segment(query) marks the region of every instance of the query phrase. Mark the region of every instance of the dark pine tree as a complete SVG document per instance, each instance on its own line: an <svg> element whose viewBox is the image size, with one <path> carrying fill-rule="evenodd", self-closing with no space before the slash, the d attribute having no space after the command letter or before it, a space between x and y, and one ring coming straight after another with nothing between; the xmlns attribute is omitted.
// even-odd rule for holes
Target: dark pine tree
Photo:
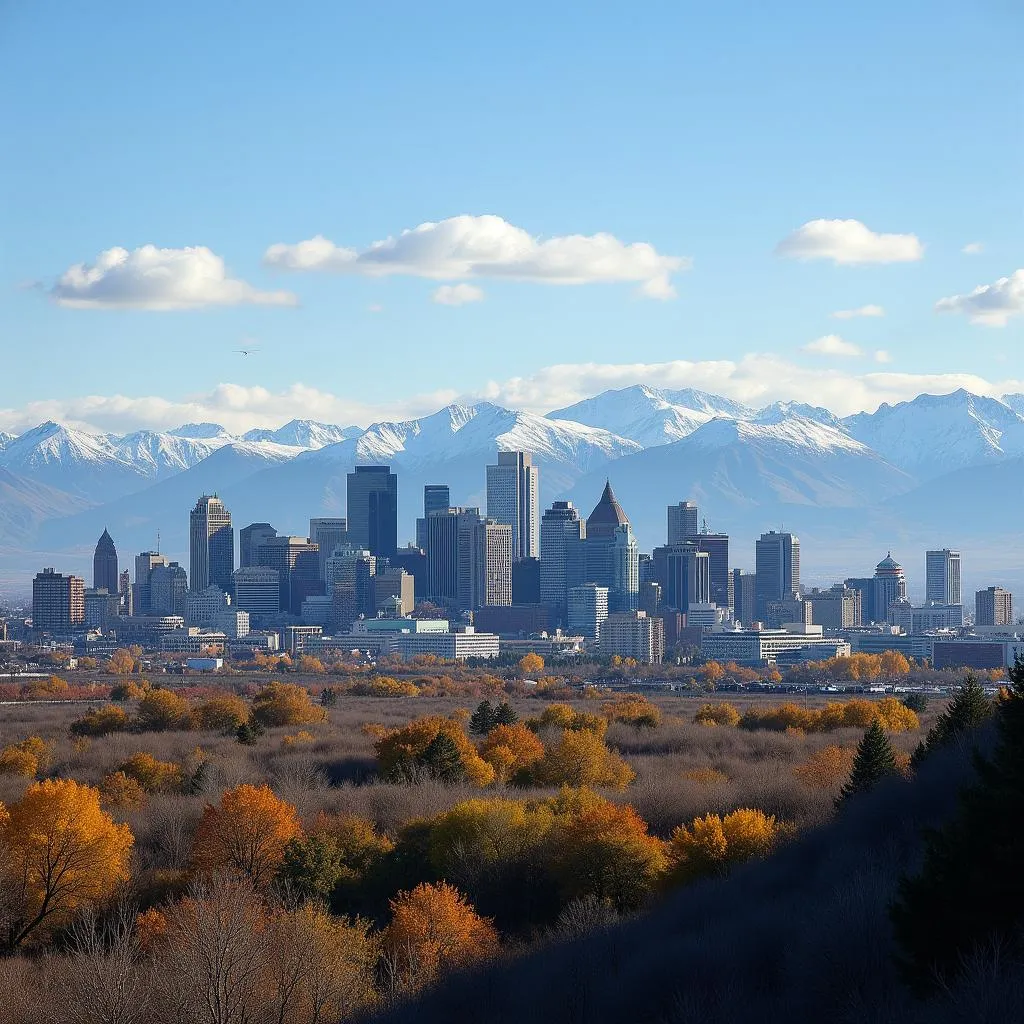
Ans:
<svg viewBox="0 0 1024 1024"><path fill-rule="evenodd" d="M514 725L518 720L518 715L512 707L507 701L502 701L497 707L494 712L494 725Z"/></svg>
<svg viewBox="0 0 1024 1024"><path fill-rule="evenodd" d="M489 700L484 699L470 717L470 729L475 734L486 735L498 724L495 718L495 710Z"/></svg>
<svg viewBox="0 0 1024 1024"><path fill-rule="evenodd" d="M912 763L915 768L932 752L977 728L986 721L992 712L992 704L973 673L968 673L952 699L913 754Z"/></svg>
<svg viewBox="0 0 1024 1024"><path fill-rule="evenodd" d="M452 784L465 780L465 770L459 750L454 740L445 733L438 733L419 757L420 763L432 777L446 784Z"/></svg>
<svg viewBox="0 0 1024 1024"><path fill-rule="evenodd" d="M858 746L850 777L843 787L836 801L837 807L854 795L868 791L884 778L896 774L898 770L892 748L884 731L876 718L868 728Z"/></svg>
<svg viewBox="0 0 1024 1024"><path fill-rule="evenodd" d="M946 826L928 834L922 870L915 878L904 878L890 913L900 951L900 966L908 982L921 993L932 991L956 974L972 951L999 947L1012 958L1021 957L1024 931L1024 736L1024 660L1018 659L1010 674L1009 694L996 704L997 743L991 758L976 757L978 780L963 793L957 814Z"/></svg>

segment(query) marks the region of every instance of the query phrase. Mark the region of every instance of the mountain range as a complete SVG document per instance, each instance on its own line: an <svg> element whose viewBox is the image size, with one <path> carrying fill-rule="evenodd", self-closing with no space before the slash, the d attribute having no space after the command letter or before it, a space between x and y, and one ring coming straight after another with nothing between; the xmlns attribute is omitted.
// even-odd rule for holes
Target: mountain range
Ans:
<svg viewBox="0 0 1024 1024"><path fill-rule="evenodd" d="M663 542L666 504L695 499L710 527L733 535L736 566L752 567L754 538L766 529L784 526L802 537L805 571L825 576L868 573L886 548L903 549L910 573L924 546L960 546L986 581L1007 583L1022 575L1017 504L1024 467L1024 394L998 400L961 391L939 396L928 395L840 419L827 409L790 401L757 409L695 389L665 390L637 385L600 394L543 416L489 404L451 405L425 417L358 428L295 419L275 430L258 428L237 436L215 423L188 424L173 430L103 435L48 421L18 435L0 432L0 589L25 592L31 574L44 564L86 574L94 541L105 526L115 538L123 561L161 541L162 550L187 562L187 513L201 493L218 492L232 511L236 526L267 520L283 532L306 535L309 516L344 514L346 475L355 464L388 463L399 475L400 536L411 538L425 483L448 483L455 503L484 506L484 468L498 450L529 450L541 467L542 502L569 497L587 515L609 477L645 550Z"/></svg>

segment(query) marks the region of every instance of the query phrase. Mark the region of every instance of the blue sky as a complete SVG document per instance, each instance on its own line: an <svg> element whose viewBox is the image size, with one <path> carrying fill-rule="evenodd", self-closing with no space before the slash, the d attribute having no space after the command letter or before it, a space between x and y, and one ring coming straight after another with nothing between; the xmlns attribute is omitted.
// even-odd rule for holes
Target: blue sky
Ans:
<svg viewBox="0 0 1024 1024"><path fill-rule="evenodd" d="M49 416L112 430L214 417L235 426L280 423L296 414L348 422L425 412L450 398L483 396L544 411L610 385L690 383L750 401L797 397L848 410L965 384L993 394L1024 389L1019 353L1024 330L1024 223L1020 187L1024 165L1024 8L1009 0L835 4L516 4L297 3L55 4L0 5L0 239L0 429L18 429ZM571 284L552 284L552 270L393 258L382 275L350 261L339 271L274 269L264 258L268 247L322 237L357 251L426 222L487 213L541 241L556 239L555 261L582 259ZM188 293L195 308L166 310L137 279L134 251L148 244L167 251L200 246L224 262L227 280ZM558 249L562 237L600 233L624 243L599 273L592 252ZM64 276L116 246L128 251L120 277ZM869 232L864 249L846 228L810 240L794 232L815 221L859 221ZM687 258L693 265L643 278L630 243L646 243L655 261ZM880 306L885 315L834 318L831 313Z"/></svg>

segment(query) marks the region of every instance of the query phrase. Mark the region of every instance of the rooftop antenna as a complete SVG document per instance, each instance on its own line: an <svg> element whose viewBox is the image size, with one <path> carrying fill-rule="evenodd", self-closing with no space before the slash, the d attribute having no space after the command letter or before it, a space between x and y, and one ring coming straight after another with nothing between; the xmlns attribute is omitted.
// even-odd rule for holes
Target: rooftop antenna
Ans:
<svg viewBox="0 0 1024 1024"><path fill-rule="evenodd" d="M156 553L160 555L160 550L161 540L159 527L157 531L156 548Z"/></svg>

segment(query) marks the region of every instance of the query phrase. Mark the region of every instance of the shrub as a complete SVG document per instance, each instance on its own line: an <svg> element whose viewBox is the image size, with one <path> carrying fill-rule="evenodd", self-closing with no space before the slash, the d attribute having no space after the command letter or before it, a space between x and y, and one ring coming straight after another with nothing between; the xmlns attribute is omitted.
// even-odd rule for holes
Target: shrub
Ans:
<svg viewBox="0 0 1024 1024"><path fill-rule="evenodd" d="M328 713L313 703L308 691L301 686L276 682L272 682L260 690L253 699L252 716L254 721L265 727L307 725L326 721Z"/></svg>
<svg viewBox="0 0 1024 1024"><path fill-rule="evenodd" d="M420 688L412 682L397 679L387 676L380 675L372 677L369 681L361 681L354 683L348 691L355 695L379 697L414 697L420 695Z"/></svg>
<svg viewBox="0 0 1024 1024"><path fill-rule="evenodd" d="M121 709L113 705L107 705L101 708L89 710L82 718L72 723L70 730L75 736L101 736L116 732L127 730L130 724L129 716Z"/></svg>
<svg viewBox="0 0 1024 1024"><path fill-rule="evenodd" d="M228 694L213 697L201 703L194 708L193 712L198 729L221 732L225 735L235 733L240 725L247 721L249 712L247 704L239 697Z"/></svg>
<svg viewBox="0 0 1024 1024"><path fill-rule="evenodd" d="M162 731L190 729L192 725L191 709L187 700L172 691L161 689L154 689L147 692L140 700L135 721L136 727L141 731Z"/></svg>
<svg viewBox="0 0 1024 1024"><path fill-rule="evenodd" d="M838 785L848 778L852 769L854 757L854 749L830 745L817 751L793 769L794 775L804 784L814 788L829 789Z"/></svg>
<svg viewBox="0 0 1024 1024"><path fill-rule="evenodd" d="M37 736L30 736L24 740L9 745L0 752L0 774L10 774L33 778L48 767L52 753L52 745Z"/></svg>
<svg viewBox="0 0 1024 1024"><path fill-rule="evenodd" d="M421 770L449 781L456 781L451 774L460 772L473 785L486 786L495 780L494 769L482 759L470 742L460 722L439 716L427 716L412 721L402 728L388 731L374 743L381 775L398 780L413 778Z"/></svg>
<svg viewBox="0 0 1024 1024"><path fill-rule="evenodd" d="M733 705L726 702L703 704L694 716L693 723L709 726L736 726L741 720L740 711Z"/></svg>
<svg viewBox="0 0 1024 1024"><path fill-rule="evenodd" d="M724 773L716 769L709 767L702 767L688 770L683 773L683 778L704 785L715 785L725 783L729 781L728 776Z"/></svg>
<svg viewBox="0 0 1024 1024"><path fill-rule="evenodd" d="M623 759L607 747L600 736L588 730L576 731L569 729L564 731L560 739L546 749L543 757L536 765L532 773L535 781L541 785L581 787L606 787L624 789L635 777L635 773Z"/></svg>
<svg viewBox="0 0 1024 1024"><path fill-rule="evenodd" d="M788 831L786 826L760 810L743 808L721 817L715 813L696 818L688 826L682 825L675 829L668 846L669 877L672 882L684 881L707 875L725 874L731 865L756 857L765 857Z"/></svg>
<svg viewBox="0 0 1024 1024"><path fill-rule="evenodd" d="M519 773L528 771L544 756L544 747L540 739L523 724L518 723L513 725L498 725L493 727L479 748L480 755L493 769L498 780L504 782L511 780Z"/></svg>
<svg viewBox="0 0 1024 1024"><path fill-rule="evenodd" d="M176 763L160 761L147 752L140 752L133 755L118 766L117 771L135 780L146 793L172 792L181 790L183 780L182 770Z"/></svg>
<svg viewBox="0 0 1024 1024"><path fill-rule="evenodd" d="M662 716L661 709L646 698L640 695L629 695L604 704L601 710L609 721L620 721L638 728L654 728L661 724Z"/></svg>
<svg viewBox="0 0 1024 1024"><path fill-rule="evenodd" d="M103 779L100 786L100 798L102 805L109 808L124 809L133 809L143 806L146 801L146 794L139 782L122 771L108 773Z"/></svg>
<svg viewBox="0 0 1024 1024"><path fill-rule="evenodd" d="M604 736L608 727L608 720L600 715L577 711L569 705L561 703L554 703L545 708L541 715L527 720L526 724L534 733L546 727L552 727L575 731L588 731L600 737Z"/></svg>

